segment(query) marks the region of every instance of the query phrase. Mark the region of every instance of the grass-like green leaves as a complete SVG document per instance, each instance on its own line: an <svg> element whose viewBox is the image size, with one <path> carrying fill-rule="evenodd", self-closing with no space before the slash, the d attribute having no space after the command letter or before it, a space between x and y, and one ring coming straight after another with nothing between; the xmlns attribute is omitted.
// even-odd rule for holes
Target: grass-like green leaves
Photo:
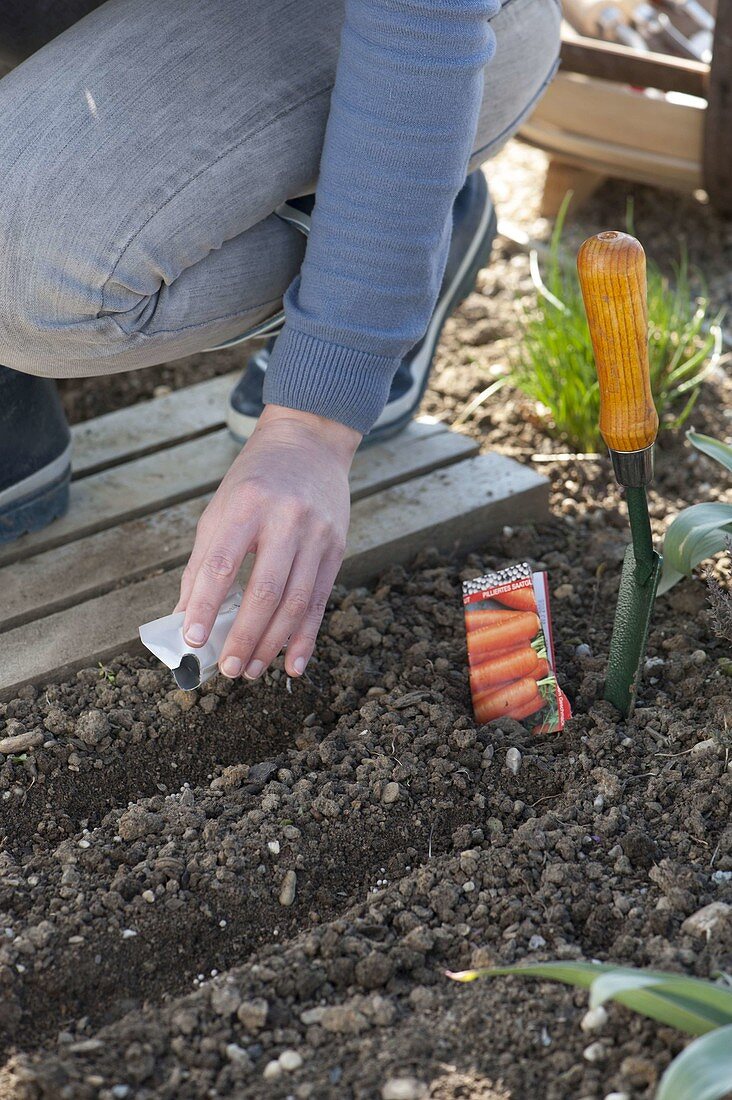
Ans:
<svg viewBox="0 0 732 1100"><path fill-rule="evenodd" d="M550 432L578 451L593 452L601 448L599 426L600 399L593 353L576 271L561 256L560 245L567 199L553 231L545 280L540 276L537 255L532 253L532 276L538 292L537 306L523 317L512 371L506 380L536 402ZM652 391L662 428L679 427L687 419L697 399L701 383L720 356L722 341L719 316L710 322L708 300L693 296L686 257L682 255L672 284L650 260L647 265L648 283L649 355Z"/></svg>
<svg viewBox="0 0 732 1100"><path fill-rule="evenodd" d="M590 990L590 1006L596 1007L611 999L650 1018L698 1037L667 1069L661 1081L656 1100L721 1100L732 1088L732 986L687 977L677 974L591 963L549 962L449 973L454 980L468 982L478 978L511 975L555 980Z"/></svg>
<svg viewBox="0 0 732 1100"><path fill-rule="evenodd" d="M659 594L667 591L685 575L690 574L696 565L723 549L732 535L732 504L710 502L695 504L684 510L673 520L665 536L663 552L663 570L658 590ZM712 437L689 431L687 437L691 444L732 472L732 447Z"/></svg>

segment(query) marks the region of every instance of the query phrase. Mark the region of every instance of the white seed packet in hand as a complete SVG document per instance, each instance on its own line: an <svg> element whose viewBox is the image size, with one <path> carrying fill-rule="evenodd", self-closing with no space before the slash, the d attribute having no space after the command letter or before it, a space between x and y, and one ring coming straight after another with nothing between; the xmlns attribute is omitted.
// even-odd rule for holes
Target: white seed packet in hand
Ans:
<svg viewBox="0 0 732 1100"><path fill-rule="evenodd" d="M151 621L139 627L139 634L143 644L171 670L177 686L185 691L195 689L213 677L218 670L218 662L226 639L242 603L243 591L238 585L230 590L221 606L207 641L202 647L193 649L185 641L182 630L186 612L179 612Z"/></svg>

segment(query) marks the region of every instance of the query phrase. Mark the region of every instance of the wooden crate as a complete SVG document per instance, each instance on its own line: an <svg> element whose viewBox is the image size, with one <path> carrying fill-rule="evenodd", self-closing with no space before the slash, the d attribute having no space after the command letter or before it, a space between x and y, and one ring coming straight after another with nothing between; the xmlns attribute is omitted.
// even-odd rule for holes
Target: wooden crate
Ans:
<svg viewBox="0 0 732 1100"><path fill-rule="evenodd" d="M214 379L90 421L74 428L74 476L69 513L43 530L0 547L0 697L10 696L24 684L55 680L124 652L139 649L138 626L171 611L177 599L180 571L192 547L196 521L239 448L222 425L226 394L238 375ZM532 470L500 455L479 454L476 442L433 421L417 421L393 440L358 451L351 478L352 523L340 580L350 586L368 582L391 563L408 563L423 546L465 551L490 542L490 535L507 523L542 520L548 516L548 482Z"/></svg>
<svg viewBox="0 0 732 1100"><path fill-rule="evenodd" d="M626 47L582 37L564 25L560 73L519 133L523 139L551 154L541 213L553 217L567 190L572 189L584 199L607 175L683 191L705 190L715 208L724 213L732 212L732 155L729 148L732 131L732 4L719 4L711 66L659 54L639 52ZM637 87L697 97L697 101L675 101L638 94Z"/></svg>

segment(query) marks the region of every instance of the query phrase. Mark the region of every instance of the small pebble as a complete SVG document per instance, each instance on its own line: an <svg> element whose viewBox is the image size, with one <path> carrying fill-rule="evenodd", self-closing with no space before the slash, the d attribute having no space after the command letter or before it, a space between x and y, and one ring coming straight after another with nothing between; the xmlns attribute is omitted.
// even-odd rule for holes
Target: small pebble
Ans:
<svg viewBox="0 0 732 1100"><path fill-rule="evenodd" d="M381 799L383 804L392 804L398 800L400 792L400 788L398 782L388 782L384 788Z"/></svg>
<svg viewBox="0 0 732 1100"><path fill-rule="evenodd" d="M225 1052L228 1060L236 1064L243 1065L247 1065L251 1062L247 1051L236 1043L231 1043L226 1045Z"/></svg>
<svg viewBox="0 0 732 1100"><path fill-rule="evenodd" d="M596 1063L605 1059L605 1048L602 1042L598 1041L591 1044L583 1050L583 1058L590 1063Z"/></svg>
<svg viewBox="0 0 732 1100"><path fill-rule="evenodd" d="M420 1100L428 1094L425 1085L414 1077L395 1077L387 1080L382 1089L382 1100Z"/></svg>
<svg viewBox="0 0 732 1100"><path fill-rule="evenodd" d="M269 1061L263 1070L263 1078L266 1080L272 1080L280 1077L283 1071L278 1059Z"/></svg>
<svg viewBox="0 0 732 1100"><path fill-rule="evenodd" d="M520 752L517 748L512 746L506 751L506 767L513 775L517 775L521 767L522 761L522 756Z"/></svg>
<svg viewBox="0 0 732 1100"><path fill-rule="evenodd" d="M129 939L134 937L138 934L136 930L131 929L127 928L128 929L123 929L121 935L124 940Z"/></svg>
<svg viewBox="0 0 732 1100"><path fill-rule="evenodd" d="M681 926L681 932L690 935L704 935L708 941L718 929L726 927L732 919L732 905L717 900L703 907L687 917Z"/></svg>
<svg viewBox="0 0 732 1100"><path fill-rule="evenodd" d="M295 899L297 884L297 877L295 871L289 869L285 875L282 884L279 896L279 903L283 906L288 907L292 905Z"/></svg>
<svg viewBox="0 0 732 1100"><path fill-rule="evenodd" d="M280 845L279 841L275 839L268 842L267 845L269 851L274 855L278 855L280 852Z"/></svg>
<svg viewBox="0 0 732 1100"><path fill-rule="evenodd" d="M237 1010L237 1018L247 1031L254 1032L260 1031L264 1026L266 1022L269 1010L268 1002L262 998L255 999L242 1002Z"/></svg>
<svg viewBox="0 0 732 1100"><path fill-rule="evenodd" d="M540 935L536 934L531 936L530 940L528 945L530 950L537 950L541 948L546 946L546 940Z"/></svg>
<svg viewBox="0 0 732 1100"><path fill-rule="evenodd" d="M567 583L559 585L555 590L553 594L556 599L561 600L571 597L574 593L574 585Z"/></svg>
<svg viewBox="0 0 732 1100"><path fill-rule="evenodd" d="M693 745L691 749L691 755L705 755L717 751L720 747L714 738L708 738Z"/></svg>
<svg viewBox="0 0 732 1100"><path fill-rule="evenodd" d="M143 891L141 897L149 904L154 903L155 899L155 895L152 889L148 889Z"/></svg>
<svg viewBox="0 0 732 1100"><path fill-rule="evenodd" d="M291 1072L296 1070L302 1066L303 1062L302 1056L296 1050L285 1050L279 1057L279 1064L284 1071Z"/></svg>
<svg viewBox="0 0 732 1100"><path fill-rule="evenodd" d="M612 1092L614 1093L607 1094L604 1098L604 1100L631 1100L630 1095L624 1092Z"/></svg>
<svg viewBox="0 0 732 1100"><path fill-rule="evenodd" d="M711 877L713 882L718 885L723 885L732 882L732 871L727 871L719 870L714 872Z"/></svg>
<svg viewBox="0 0 732 1100"><path fill-rule="evenodd" d="M586 643L582 643L577 645L575 649L575 655L580 659L592 657L592 650L590 646Z"/></svg>
<svg viewBox="0 0 732 1100"><path fill-rule="evenodd" d="M35 730L7 737L0 741L0 753L7 755L21 754L26 751L42 744L44 740L44 734L39 730Z"/></svg>

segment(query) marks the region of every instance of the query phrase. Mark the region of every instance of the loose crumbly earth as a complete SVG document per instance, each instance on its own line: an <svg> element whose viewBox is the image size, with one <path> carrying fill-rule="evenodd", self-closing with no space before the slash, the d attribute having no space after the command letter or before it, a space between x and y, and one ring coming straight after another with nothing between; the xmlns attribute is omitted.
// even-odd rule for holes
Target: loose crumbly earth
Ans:
<svg viewBox="0 0 732 1100"><path fill-rule="evenodd" d="M597 1030L581 1030L587 996L553 984L506 979L461 986L446 979L444 970L523 960L593 958L707 976L732 969L732 685L729 646L711 632L704 583L687 580L657 602L643 694L633 720L623 724L600 696L626 527L607 461L551 459L540 466L552 479L553 522L542 528L507 528L475 555L441 559L428 548L409 569L392 568L367 589L335 591L315 660L303 681L291 684L279 666L255 686L216 679L194 694L172 690L168 674L153 661L132 655L0 705L0 735L36 732L28 752L6 757L0 771L0 1020L2 1100L164 1100L212 1097L331 1098L361 1100L598 1100L616 1092L634 1100L652 1097L660 1074L684 1042L680 1035L613 1006ZM550 572L559 674L577 714L561 736L533 740L513 721L477 728L470 713L460 597L460 580L524 557ZM526 259L500 250L478 288L447 327L425 409L451 420L491 379L515 337L515 298L528 292ZM667 436L660 449L652 508L657 535L675 509L698 498L732 499L716 465ZM478 411L465 426L487 446L529 461L565 449L545 435L531 406L510 395ZM68 407L82 417L150 394L150 386L192 381L234 363L231 355L111 380L66 385ZM537 154L511 147L494 171L495 187L524 205L508 214L531 225ZM730 384L719 371L695 411L696 426L729 436ZM608 185L573 227L577 236L617 220L620 185ZM709 226L709 210L643 191L637 207L654 210L658 241L670 207ZM693 914L717 902L717 921L705 932ZM516 775L505 764L512 746L523 756ZM715 574L729 587L730 563L718 560Z"/></svg>

